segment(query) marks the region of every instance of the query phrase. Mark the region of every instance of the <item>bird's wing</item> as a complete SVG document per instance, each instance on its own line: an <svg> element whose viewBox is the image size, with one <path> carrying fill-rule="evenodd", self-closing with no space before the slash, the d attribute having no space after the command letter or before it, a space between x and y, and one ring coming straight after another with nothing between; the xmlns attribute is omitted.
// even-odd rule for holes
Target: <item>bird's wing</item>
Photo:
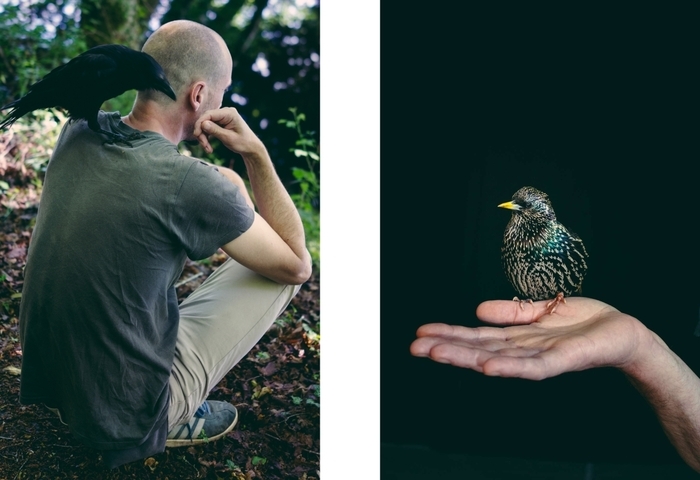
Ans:
<svg viewBox="0 0 700 480"><path fill-rule="evenodd" d="M113 74L117 66L116 62L111 58L105 55L89 51L74 58L67 63L54 69L39 81L30 87L29 92L35 92L39 93L43 92L69 88L74 89L79 86L84 86L91 87L102 78Z"/></svg>

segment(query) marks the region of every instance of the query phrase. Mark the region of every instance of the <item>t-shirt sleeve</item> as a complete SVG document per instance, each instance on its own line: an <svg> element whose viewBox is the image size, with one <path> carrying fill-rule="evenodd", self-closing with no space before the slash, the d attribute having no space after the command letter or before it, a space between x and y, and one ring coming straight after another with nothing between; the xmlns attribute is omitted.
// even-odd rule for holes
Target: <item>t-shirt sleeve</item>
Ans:
<svg viewBox="0 0 700 480"><path fill-rule="evenodd" d="M254 212L246 202L238 187L232 183L213 166L201 161L196 161L191 164L175 196L169 218L171 231L183 246L190 260L198 260L211 256L217 249L241 235L250 227L254 219Z"/></svg>

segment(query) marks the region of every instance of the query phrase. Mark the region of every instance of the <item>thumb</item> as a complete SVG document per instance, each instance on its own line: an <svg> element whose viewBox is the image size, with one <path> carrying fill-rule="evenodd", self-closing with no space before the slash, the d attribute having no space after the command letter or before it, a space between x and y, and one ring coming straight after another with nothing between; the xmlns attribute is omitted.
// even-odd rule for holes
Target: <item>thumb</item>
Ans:
<svg viewBox="0 0 700 480"><path fill-rule="evenodd" d="M205 133L210 134L215 134L222 130L221 127L210 121L204 121L201 126L202 129Z"/></svg>

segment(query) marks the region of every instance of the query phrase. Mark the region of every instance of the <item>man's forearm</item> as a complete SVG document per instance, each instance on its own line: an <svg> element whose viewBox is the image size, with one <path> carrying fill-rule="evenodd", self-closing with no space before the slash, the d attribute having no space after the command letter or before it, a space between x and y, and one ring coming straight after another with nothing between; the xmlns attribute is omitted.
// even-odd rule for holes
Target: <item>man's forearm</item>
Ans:
<svg viewBox="0 0 700 480"><path fill-rule="evenodd" d="M254 197L260 214L287 244L299 258L308 261L309 257L305 242L305 236L302 221L294 204L275 171L274 167L266 150L262 147L261 151L251 154L242 155L247 171Z"/></svg>
<svg viewBox="0 0 700 480"><path fill-rule="evenodd" d="M649 331L650 336L641 348L639 359L623 369L633 385L646 397L655 411L668 437L684 460L695 470L700 472L700 380L688 366L655 334Z"/></svg>

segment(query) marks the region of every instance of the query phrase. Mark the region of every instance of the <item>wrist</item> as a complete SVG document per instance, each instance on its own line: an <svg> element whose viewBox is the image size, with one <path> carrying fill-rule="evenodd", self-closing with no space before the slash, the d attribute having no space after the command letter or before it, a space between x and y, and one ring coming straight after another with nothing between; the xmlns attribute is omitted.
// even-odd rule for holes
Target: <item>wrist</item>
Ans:
<svg viewBox="0 0 700 480"><path fill-rule="evenodd" d="M262 164L271 163L271 160L264 146L253 149L250 151L241 154L243 160L247 167L258 165Z"/></svg>
<svg viewBox="0 0 700 480"><path fill-rule="evenodd" d="M638 382L644 382L657 373L656 371L661 367L665 360L672 360L673 355L664 341L640 322L635 319L636 325L635 335L637 339L635 351L631 355L629 360L619 367L631 380Z"/></svg>

